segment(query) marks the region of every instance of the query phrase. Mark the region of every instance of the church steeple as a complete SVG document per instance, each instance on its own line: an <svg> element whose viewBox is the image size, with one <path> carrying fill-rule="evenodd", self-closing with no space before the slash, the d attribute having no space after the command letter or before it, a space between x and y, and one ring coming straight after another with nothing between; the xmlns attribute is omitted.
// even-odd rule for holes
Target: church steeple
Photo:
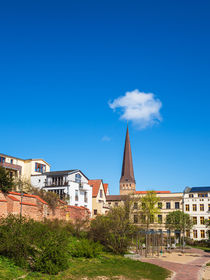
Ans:
<svg viewBox="0 0 210 280"><path fill-rule="evenodd" d="M122 195L131 193L135 192L135 181L133 168L133 164L132 157L130 140L128 126L127 127L126 137L125 141L124 152L122 168L121 176L120 181L120 194L122 194Z"/></svg>

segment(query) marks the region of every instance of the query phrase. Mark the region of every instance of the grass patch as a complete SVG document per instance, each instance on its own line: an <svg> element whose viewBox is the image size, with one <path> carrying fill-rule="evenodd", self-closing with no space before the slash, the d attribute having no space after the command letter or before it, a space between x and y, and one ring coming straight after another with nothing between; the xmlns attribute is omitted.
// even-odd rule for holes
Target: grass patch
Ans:
<svg viewBox="0 0 210 280"><path fill-rule="evenodd" d="M8 280L15 279L21 276L26 274L27 272L14 264L12 261L4 257L1 257L0 255L0 279L4 280Z"/></svg>
<svg viewBox="0 0 210 280"><path fill-rule="evenodd" d="M198 245L194 246L194 245L190 247L195 248L203 250L206 252L210 252L210 248L209 247L197 246Z"/></svg>
<svg viewBox="0 0 210 280"><path fill-rule="evenodd" d="M60 280L64 279L73 280L80 280L84 277L88 277L88 279L92 279L98 276L106 276L113 280L115 276L124 276L125 279L132 280L148 279L155 280L163 280L169 276L170 272L160 267L148 263L144 263L117 256L107 254L99 258L90 259L80 258L69 259L70 265L69 269L59 273L58 275L52 276L35 272L28 272L16 266L9 260L5 258L1 258L0 269L0 279L10 280L11 279L15 279L23 275L28 275L23 279L28 280Z"/></svg>

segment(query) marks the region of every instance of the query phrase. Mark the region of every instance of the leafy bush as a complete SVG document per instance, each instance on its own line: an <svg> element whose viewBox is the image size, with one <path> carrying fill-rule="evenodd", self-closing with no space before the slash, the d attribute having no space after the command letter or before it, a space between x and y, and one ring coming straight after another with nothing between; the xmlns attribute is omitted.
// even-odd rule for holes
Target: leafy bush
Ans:
<svg viewBox="0 0 210 280"><path fill-rule="evenodd" d="M29 219L21 218L10 215L6 218L0 220L0 254L10 258L18 265L24 267L29 267L34 270L44 272L50 274L55 274L64 269L67 268L68 250L68 243L69 237L66 231L57 226L53 226L53 221L50 225L46 223L37 222Z"/></svg>
<svg viewBox="0 0 210 280"><path fill-rule="evenodd" d="M67 248L68 243L68 239L67 239L65 234L53 232L48 232L47 236L45 236L45 240L43 246L41 246L41 248L40 253L36 255L34 262L34 266L33 269L44 273L52 274L56 274L60 271L66 269L68 266L68 256L66 248Z"/></svg>
<svg viewBox="0 0 210 280"><path fill-rule="evenodd" d="M12 216L9 216L5 219L1 219L0 224L0 254L8 257L14 260L14 261L17 265L24 266L22 267L28 266L28 262L29 256L34 256L36 251L36 248L32 246L32 244L30 240L30 236L26 233L28 233L28 227L29 228L32 221L28 222L24 219L21 219L17 217L15 217L11 215ZM29 227L26 226L27 223Z"/></svg>
<svg viewBox="0 0 210 280"><path fill-rule="evenodd" d="M106 216L98 216L91 222L90 231L90 236L94 241L98 241L108 250L113 252L117 254L122 254L126 252L131 243L131 238L135 230L135 226L131 224L127 211L124 207L115 207L117 208L112 208Z"/></svg>
<svg viewBox="0 0 210 280"><path fill-rule="evenodd" d="M90 240L84 239L79 240L75 238L71 238L71 240L69 246L69 254L73 257L79 257L92 258L96 257L100 255L102 251L102 247L101 244L94 242Z"/></svg>

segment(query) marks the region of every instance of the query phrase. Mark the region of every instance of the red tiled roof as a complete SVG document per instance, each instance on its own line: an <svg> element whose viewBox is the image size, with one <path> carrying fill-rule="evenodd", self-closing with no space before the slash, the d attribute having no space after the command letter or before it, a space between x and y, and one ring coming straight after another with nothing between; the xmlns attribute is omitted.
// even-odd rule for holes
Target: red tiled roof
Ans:
<svg viewBox="0 0 210 280"><path fill-rule="evenodd" d="M62 200L59 199L59 202L63 204L68 204Z"/></svg>
<svg viewBox="0 0 210 280"><path fill-rule="evenodd" d="M108 187L108 183L104 183L103 186L104 184L104 189L106 195L107 193Z"/></svg>
<svg viewBox="0 0 210 280"><path fill-rule="evenodd" d="M167 194L171 193L171 191L153 191L157 194ZM134 193L139 194L147 194L147 191L137 191Z"/></svg>
<svg viewBox="0 0 210 280"><path fill-rule="evenodd" d="M37 205L36 204L23 202L21 203L20 201L20 204L25 205L32 206L36 206L37 208Z"/></svg>
<svg viewBox="0 0 210 280"><path fill-rule="evenodd" d="M27 194L23 194L23 196L28 197L30 197L38 199L40 201L44 204L49 204L46 202L38 196L36 195ZM20 197L21 193L13 192L8 192L11 194L15 195L19 195Z"/></svg>
<svg viewBox="0 0 210 280"><path fill-rule="evenodd" d="M18 201L18 202L20 201L16 198L10 195L6 196L14 201Z"/></svg>
<svg viewBox="0 0 210 280"><path fill-rule="evenodd" d="M101 179L98 179L94 180L90 180L89 179L88 184L92 186L92 197L96 197L97 196L99 191L100 185L102 181Z"/></svg>
<svg viewBox="0 0 210 280"><path fill-rule="evenodd" d="M7 200L0 200L0 202L7 202Z"/></svg>

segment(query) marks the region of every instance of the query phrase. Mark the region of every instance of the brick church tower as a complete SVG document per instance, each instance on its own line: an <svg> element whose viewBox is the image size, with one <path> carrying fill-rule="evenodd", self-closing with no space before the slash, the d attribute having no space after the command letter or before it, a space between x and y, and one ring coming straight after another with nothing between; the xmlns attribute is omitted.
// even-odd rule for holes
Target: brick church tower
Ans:
<svg viewBox="0 0 210 280"><path fill-rule="evenodd" d="M124 195L132 193L136 191L136 184L134 176L133 165L132 158L130 141L129 134L128 125L127 128L125 143L123 160L121 176L120 181L120 195Z"/></svg>

